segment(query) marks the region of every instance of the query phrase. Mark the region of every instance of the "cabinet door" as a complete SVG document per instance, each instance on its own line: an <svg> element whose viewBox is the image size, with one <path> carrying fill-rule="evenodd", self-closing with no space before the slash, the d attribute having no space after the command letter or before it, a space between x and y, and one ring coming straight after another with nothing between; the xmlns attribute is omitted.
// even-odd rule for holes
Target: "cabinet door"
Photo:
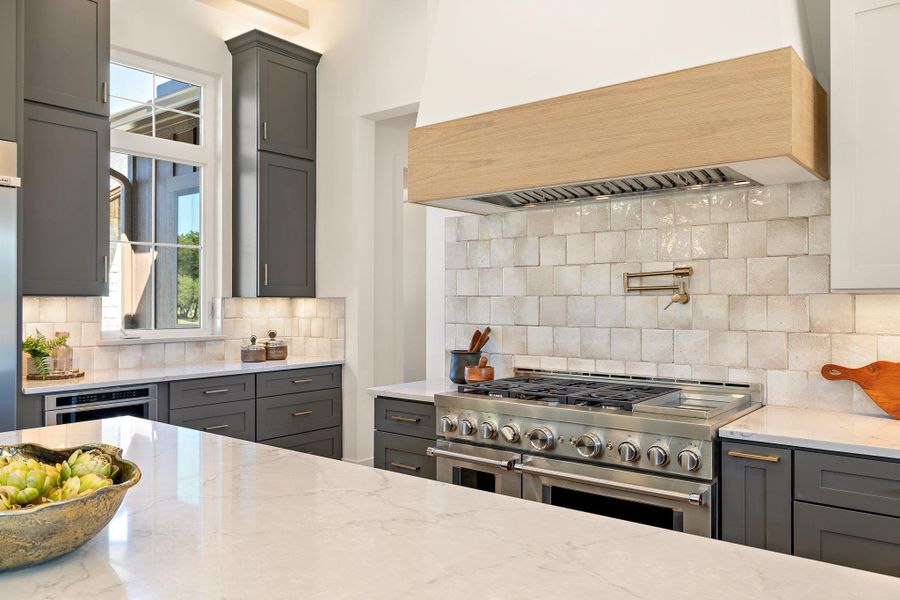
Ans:
<svg viewBox="0 0 900 600"><path fill-rule="evenodd" d="M831 116L832 288L837 289L875 289L900 288L900 247L896 233L896 223L900 221L900 204L895 190L884 184L884 176L893 173L900 162L900 67L900 6L899 0L831 0L831 81L830 86Z"/></svg>
<svg viewBox="0 0 900 600"><path fill-rule="evenodd" d="M0 136L1 140L16 141L16 107L17 101L16 94L17 84L17 35L16 0L0 0L0 83Z"/></svg>
<svg viewBox="0 0 900 600"><path fill-rule="evenodd" d="M900 576L900 519L896 518L806 503L794 502L794 553L798 556L894 576Z"/></svg>
<svg viewBox="0 0 900 600"><path fill-rule="evenodd" d="M722 495L722 538L727 541L791 554L792 500L792 463L791 450L755 445L724 442L722 446L722 473L721 477Z"/></svg>
<svg viewBox="0 0 900 600"><path fill-rule="evenodd" d="M261 440L270 439L303 433L315 430L341 426L342 402L340 387L328 390L284 395L257 399L256 413L257 417L257 438Z"/></svg>
<svg viewBox="0 0 900 600"><path fill-rule="evenodd" d="M329 458L342 459L342 431L340 426L316 431L261 441L261 444L268 445Z"/></svg>
<svg viewBox="0 0 900 600"><path fill-rule="evenodd" d="M314 297L315 291L315 162L263 152L259 152L259 236L258 243L260 265L259 296L291 296Z"/></svg>
<svg viewBox="0 0 900 600"><path fill-rule="evenodd" d="M25 5L25 32L24 36L25 70L25 99L103 116L109 116L108 90L109 78L109 21L110 7L109 0L26 0Z"/></svg>
<svg viewBox="0 0 900 600"><path fill-rule="evenodd" d="M76 295L99 296L108 293L107 274L109 243L109 128L108 119L25 102L23 196L23 293L27 295Z"/></svg>
<svg viewBox="0 0 900 600"><path fill-rule="evenodd" d="M375 468L397 472L433 480L436 479L436 459L427 455L427 447L434 445L434 440L430 440L402 435L376 431L374 442L374 464Z"/></svg>
<svg viewBox="0 0 900 600"><path fill-rule="evenodd" d="M267 151L310 160L315 158L316 67L306 63L266 49L258 49L259 69L259 108L260 114L259 149Z"/></svg>
<svg viewBox="0 0 900 600"><path fill-rule="evenodd" d="M248 441L255 441L255 409L253 400L242 400L228 403L170 410L170 424Z"/></svg>

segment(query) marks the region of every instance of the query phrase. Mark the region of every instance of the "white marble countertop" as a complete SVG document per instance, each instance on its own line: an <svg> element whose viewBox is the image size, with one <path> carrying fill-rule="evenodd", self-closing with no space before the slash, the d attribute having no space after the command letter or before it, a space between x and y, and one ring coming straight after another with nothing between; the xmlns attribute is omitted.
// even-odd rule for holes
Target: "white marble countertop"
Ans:
<svg viewBox="0 0 900 600"><path fill-rule="evenodd" d="M695 600L713 595L732 600L886 598L900 598L900 579L884 576L488 493L143 420L127 417L0 434L0 443L34 442L59 448L100 441L118 446L142 468L143 480L130 492L110 525L80 549L49 563L0 575L3 598L179 599L184 598L446 598L461 594L479 598L504 598L530 590L544 590L559 598L583 595L621 600L655 598Z"/></svg>
<svg viewBox="0 0 900 600"><path fill-rule="evenodd" d="M344 360L325 357L289 357L285 360L250 363L243 363L239 361L229 361L155 367L90 371L83 377L77 379L48 381L23 380L23 394L43 394L118 386L223 376L311 367L337 365L343 364Z"/></svg>
<svg viewBox="0 0 900 600"><path fill-rule="evenodd" d="M386 396L392 398L398 398L433 403L435 394L452 391L456 391L457 385L446 379L441 380L421 381L368 388L367 393L373 396Z"/></svg>
<svg viewBox="0 0 900 600"><path fill-rule="evenodd" d="M776 444L888 458L900 459L900 420L878 417L810 409L775 406L766 406L719 429L720 437L746 441Z"/></svg>

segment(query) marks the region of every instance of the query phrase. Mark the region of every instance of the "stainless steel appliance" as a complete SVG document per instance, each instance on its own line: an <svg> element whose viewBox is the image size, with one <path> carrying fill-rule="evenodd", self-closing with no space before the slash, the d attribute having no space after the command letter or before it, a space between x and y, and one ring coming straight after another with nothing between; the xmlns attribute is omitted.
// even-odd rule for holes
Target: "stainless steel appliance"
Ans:
<svg viewBox="0 0 900 600"><path fill-rule="evenodd" d="M141 386L110 388L106 389L44 396L44 425L63 424L122 416L133 416L157 421L157 385L151 384Z"/></svg>
<svg viewBox="0 0 900 600"><path fill-rule="evenodd" d="M762 390L758 385L724 384L694 381L583 375L530 371L508 379L460 386L458 392L435 395L438 441L428 452L437 458L438 479L450 483L715 538L718 528L718 467L717 434L719 427L762 406Z"/></svg>
<svg viewBox="0 0 900 600"><path fill-rule="evenodd" d="M21 183L17 175L17 144L0 140L0 388L3 400L0 404L0 431L16 429L16 416L17 394L21 386L21 348L19 342L21 333L19 292L18 189Z"/></svg>

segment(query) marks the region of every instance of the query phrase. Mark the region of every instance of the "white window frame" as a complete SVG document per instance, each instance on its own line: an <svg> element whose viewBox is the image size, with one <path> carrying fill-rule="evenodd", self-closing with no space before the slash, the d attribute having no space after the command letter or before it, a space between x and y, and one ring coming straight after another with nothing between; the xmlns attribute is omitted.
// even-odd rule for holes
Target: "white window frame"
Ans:
<svg viewBox="0 0 900 600"><path fill-rule="evenodd" d="M201 167L201 246L200 255L201 275L200 288L201 328L101 331L102 340L108 343L126 343L186 340L201 338L220 338L220 317L214 309L215 298L222 297L223 258L222 253L222 186L221 175L222 137L218 130L222 121L220 106L222 87L221 77L198 71L184 66L112 46L109 61L201 86L201 121L200 144L196 145L110 129L110 151Z"/></svg>

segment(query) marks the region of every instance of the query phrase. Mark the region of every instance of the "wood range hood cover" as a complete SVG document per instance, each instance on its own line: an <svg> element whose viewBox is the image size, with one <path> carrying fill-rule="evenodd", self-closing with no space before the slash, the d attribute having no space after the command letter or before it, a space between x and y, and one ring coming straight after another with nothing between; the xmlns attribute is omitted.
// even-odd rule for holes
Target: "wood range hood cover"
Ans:
<svg viewBox="0 0 900 600"><path fill-rule="evenodd" d="M725 185L774 184L828 179L828 138L827 95L793 49L789 47L415 128L409 134L408 201L479 214L540 206L554 202Z"/></svg>

